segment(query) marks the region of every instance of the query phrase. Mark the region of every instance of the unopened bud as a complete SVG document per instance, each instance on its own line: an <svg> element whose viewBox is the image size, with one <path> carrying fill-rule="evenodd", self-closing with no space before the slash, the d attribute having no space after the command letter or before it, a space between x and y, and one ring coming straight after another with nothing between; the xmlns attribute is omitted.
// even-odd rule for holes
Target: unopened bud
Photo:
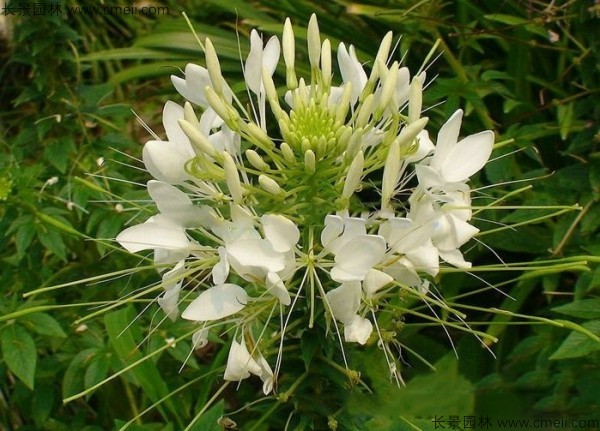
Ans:
<svg viewBox="0 0 600 431"><path fill-rule="evenodd" d="M293 151L289 145L285 142L284 142L280 144L280 149L284 158L287 162L291 164L295 162L295 157Z"/></svg>
<svg viewBox="0 0 600 431"><path fill-rule="evenodd" d="M370 94L365 98L360 107L356 121L356 127L365 127L368 123L370 118L373 113L374 107L374 95Z"/></svg>
<svg viewBox="0 0 600 431"><path fill-rule="evenodd" d="M398 80L398 74L399 66L398 62L394 62L391 67L388 74L383 81L381 92L381 98L380 98L376 116L379 117L385 111L393 96L395 91Z"/></svg>
<svg viewBox="0 0 600 431"><path fill-rule="evenodd" d="M321 54L321 61L322 75L323 85L327 88L331 85L332 71L331 42L327 39L322 43Z"/></svg>
<svg viewBox="0 0 600 431"><path fill-rule="evenodd" d="M259 147L267 149L271 149L275 147L275 145L271 139L264 130L261 129L255 122L245 123L245 131L250 139Z"/></svg>
<svg viewBox="0 0 600 431"><path fill-rule="evenodd" d="M189 139L197 153L206 154L214 158L216 152L213 146L199 129L191 123L183 119L179 119L178 122L181 128L186 135Z"/></svg>
<svg viewBox="0 0 600 431"><path fill-rule="evenodd" d="M261 156L255 151L251 149L247 149L245 153L248 160L251 165L257 169L263 171L269 169L269 164L265 163Z"/></svg>
<svg viewBox="0 0 600 431"><path fill-rule="evenodd" d="M342 193L342 198L345 199L350 198L356 190L360 184L363 169L364 165L364 156L362 151L359 151L352 162L348 170Z"/></svg>
<svg viewBox="0 0 600 431"><path fill-rule="evenodd" d="M223 79L220 66L219 60L213 45L210 39L206 37L205 44L205 48L206 66L211 80L212 86L214 90L217 94L222 95L223 93Z"/></svg>
<svg viewBox="0 0 600 431"><path fill-rule="evenodd" d="M428 121L428 117L423 117L408 125L401 131L399 136L397 137L395 141L398 142L401 147L411 144L419 133L424 129Z"/></svg>
<svg viewBox="0 0 600 431"><path fill-rule="evenodd" d="M288 17L285 21L282 38L282 48L284 59L286 66L286 82L288 89L293 90L298 87L298 81L295 72L295 40L292 26Z"/></svg>
<svg viewBox="0 0 600 431"><path fill-rule="evenodd" d="M316 170L316 158L315 154L312 150L308 150L304 152L305 156L304 159L305 169L306 171L311 174L315 172Z"/></svg>
<svg viewBox="0 0 600 431"><path fill-rule="evenodd" d="M336 117L336 121L344 124L346 119L352 98L352 86L350 82L349 82L344 85L344 91L340 100L340 102L336 109L335 113Z"/></svg>
<svg viewBox="0 0 600 431"><path fill-rule="evenodd" d="M243 191L240 181L238 171L234 161L231 155L225 151L222 152L223 162L223 167L225 171L225 178L232 198L235 203L241 203Z"/></svg>
<svg viewBox="0 0 600 431"><path fill-rule="evenodd" d="M240 119L239 113L235 109L235 108L228 104L216 93L214 89L209 86L205 87L205 96L210 106L217 114L221 118L225 121L228 127L234 131L239 131L239 125L238 123Z"/></svg>
<svg viewBox="0 0 600 431"><path fill-rule="evenodd" d="M382 210L388 209L391 198L393 195L397 184L400 168L401 161L400 158L400 146L398 141L396 140L391 145L389 149L384 168L382 182Z"/></svg>
<svg viewBox="0 0 600 431"><path fill-rule="evenodd" d="M259 175L258 180L260 185L265 191L274 195L278 195L282 193L283 191L277 182L271 178L265 175Z"/></svg>
<svg viewBox="0 0 600 431"><path fill-rule="evenodd" d="M194 126L198 127L201 125L200 124L197 117L195 112L190 102L186 101L184 105L184 119Z"/></svg>
<svg viewBox="0 0 600 431"><path fill-rule="evenodd" d="M408 117L408 124L413 123L419 119L421 113L422 105L422 74L414 77L411 83L410 88L409 96Z"/></svg>
<svg viewBox="0 0 600 431"><path fill-rule="evenodd" d="M319 68L321 48L320 36L318 24L316 14L313 13L309 21L307 35L308 48L309 60L312 68L316 69Z"/></svg>

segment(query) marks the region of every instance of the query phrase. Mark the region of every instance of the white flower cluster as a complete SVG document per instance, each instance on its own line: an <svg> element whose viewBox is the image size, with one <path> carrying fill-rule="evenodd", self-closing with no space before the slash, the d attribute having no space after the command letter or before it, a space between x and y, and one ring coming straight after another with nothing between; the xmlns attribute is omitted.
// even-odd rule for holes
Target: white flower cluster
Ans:
<svg viewBox="0 0 600 431"><path fill-rule="evenodd" d="M462 111L457 111L439 131L435 145L425 129L427 118L421 117L424 72L411 78L408 69L391 60L392 33L385 36L368 74L351 46L339 45L336 58L342 81L334 85L330 40L322 41L315 16L311 18L307 34L311 75L308 81L295 75L295 36L289 20L284 23L282 43L274 36L265 45L256 31L251 32L250 51L243 70L249 100L242 102L224 80L215 48L208 38L205 43L206 67L188 64L183 78L172 76L174 87L187 100L183 107L169 100L165 106L162 119L168 140L150 140L143 148L143 163L155 180L148 181L148 191L159 213L119 234L116 240L131 253L153 249L155 263L172 268L162 275L164 291L157 301L168 317L176 319L183 304L181 317L201 325L192 340L195 347L206 345L210 329L223 325L235 328L225 375L226 380L241 380L253 373L263 379L265 394L273 390L274 373L261 352L273 342L266 328L273 316L289 314L299 298L306 297L312 320L318 306L342 325L345 341L365 344L372 335L378 307L385 303L393 292L406 288L426 295L430 281L439 271L441 261L460 268L470 267L459 249L479 231L471 225L469 177L479 171L490 157L495 136L488 130L459 140ZM361 201L355 192L375 187L380 182L380 209ZM276 88L273 78L282 51L286 75L286 87ZM198 118L192 103L203 112ZM276 335L283 341L285 327Z"/></svg>

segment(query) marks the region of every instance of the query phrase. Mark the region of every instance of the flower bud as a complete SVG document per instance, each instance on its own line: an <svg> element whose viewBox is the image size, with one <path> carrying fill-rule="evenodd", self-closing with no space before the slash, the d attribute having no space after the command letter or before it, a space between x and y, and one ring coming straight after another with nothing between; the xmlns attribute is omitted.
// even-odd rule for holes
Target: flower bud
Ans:
<svg viewBox="0 0 600 431"><path fill-rule="evenodd" d="M275 147L275 145L265 131L260 128L257 124L253 122L244 123L244 130L248 135L251 141L255 143L258 147L267 149L271 149Z"/></svg>
<svg viewBox="0 0 600 431"><path fill-rule="evenodd" d="M341 99L339 104L336 108L336 122L344 123L349 110L352 96L352 87L350 82L344 85L344 91Z"/></svg>
<svg viewBox="0 0 600 431"><path fill-rule="evenodd" d="M280 144L280 149L284 158L287 162L291 164L295 162L295 157L293 151L289 145L285 142L284 142Z"/></svg>
<svg viewBox="0 0 600 431"><path fill-rule="evenodd" d="M229 153L224 151L222 152L223 162L223 167L225 171L225 178L232 198L235 203L241 203L243 191L240 181L237 168L234 161L232 157Z"/></svg>
<svg viewBox="0 0 600 431"><path fill-rule="evenodd" d="M184 105L184 119L191 124L196 127L199 127L200 124L197 117L195 112L190 102L186 101Z"/></svg>
<svg viewBox="0 0 600 431"><path fill-rule="evenodd" d="M305 169L308 173L313 174L316 170L316 158L315 153L311 150L310 149L305 152L304 164L305 162Z"/></svg>
<svg viewBox="0 0 600 431"><path fill-rule="evenodd" d="M298 81L295 74L295 40L292 26L288 17L284 24L282 39L282 45L283 55L286 66L286 82L288 89L293 90L298 87Z"/></svg>
<svg viewBox="0 0 600 431"><path fill-rule="evenodd" d="M385 163L382 182L382 210L385 210L389 208L390 201L394 193L397 183L401 164L400 155L400 145L397 139L390 146Z"/></svg>
<svg viewBox="0 0 600 431"><path fill-rule="evenodd" d="M312 14L309 21L307 35L308 48L309 60L312 68L316 69L319 68L321 48L320 36L318 24L316 14Z"/></svg>
<svg viewBox="0 0 600 431"><path fill-rule="evenodd" d="M363 169L364 165L364 156L362 151L359 151L352 162L348 170L343 189L342 194L342 198L346 199L351 197L356 190L360 184Z"/></svg>
<svg viewBox="0 0 600 431"><path fill-rule="evenodd" d="M264 175L259 175L258 180L260 185L265 191L274 195L278 195L283 193L283 191L277 182L271 178L263 174Z"/></svg>
<svg viewBox="0 0 600 431"><path fill-rule="evenodd" d="M211 80L212 86L214 90L217 94L222 95L223 93L223 80L221 72L220 64L215 50L213 45L210 39L206 37L205 44L205 48L206 66Z"/></svg>
<svg viewBox="0 0 600 431"><path fill-rule="evenodd" d="M398 142L401 147L411 144L419 133L424 129L428 121L428 117L423 117L408 125L400 132L400 135L396 138L395 142Z"/></svg>
<svg viewBox="0 0 600 431"><path fill-rule="evenodd" d="M190 140L197 154L206 154L214 158L216 151L212 145L200 130L189 122L183 119L179 119L178 122L181 128L186 135Z"/></svg>
<svg viewBox="0 0 600 431"><path fill-rule="evenodd" d="M419 119L421 113L422 105L422 74L417 76L413 77L410 87L409 99L408 112L408 124L413 123Z"/></svg>
<svg viewBox="0 0 600 431"><path fill-rule="evenodd" d="M217 114L220 118L224 120L231 130L235 131L239 131L239 123L240 118L239 114L234 107L224 102L224 100L217 94L213 88L207 86L205 89L205 96L210 106Z"/></svg>
<svg viewBox="0 0 600 431"><path fill-rule="evenodd" d="M365 127L368 123L370 118L373 113L374 107L374 94L369 94L364 100L361 104L358 113L355 124L356 124L356 127Z"/></svg>
<svg viewBox="0 0 600 431"><path fill-rule="evenodd" d="M269 169L269 164L265 163L261 156L255 151L251 149L247 149L245 153L248 160L251 165L257 169L263 171Z"/></svg>
<svg viewBox="0 0 600 431"><path fill-rule="evenodd" d="M394 62L391 67L385 78L384 78L380 94L381 96L376 112L376 117L379 118L385 111L393 96L395 91L398 79L398 74L399 66L398 62Z"/></svg>
<svg viewBox="0 0 600 431"><path fill-rule="evenodd" d="M322 43L321 54L321 59L322 77L323 85L327 88L329 88L331 84L332 74L332 66L331 47L331 42L327 39Z"/></svg>

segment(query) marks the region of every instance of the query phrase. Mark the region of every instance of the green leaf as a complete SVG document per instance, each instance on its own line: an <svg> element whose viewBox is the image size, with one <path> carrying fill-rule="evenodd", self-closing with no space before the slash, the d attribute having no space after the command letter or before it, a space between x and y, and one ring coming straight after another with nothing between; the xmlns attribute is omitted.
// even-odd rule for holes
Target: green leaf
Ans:
<svg viewBox="0 0 600 431"><path fill-rule="evenodd" d="M600 342L595 341L588 336L580 332L573 331L565 340L557 350L551 355L549 359L554 360L582 357L587 355L592 352L600 350ZM581 325L596 335L600 335L600 320L594 320Z"/></svg>
<svg viewBox="0 0 600 431"><path fill-rule="evenodd" d="M44 157L55 167L62 173L65 173L68 166L69 156L77 150L71 138L66 138L61 140L54 140L47 145L44 150Z"/></svg>
<svg viewBox="0 0 600 431"><path fill-rule="evenodd" d="M17 250L18 256L24 256L27 249L31 243L35 234L35 228L33 223L27 223L19 227L15 236L15 243Z"/></svg>
<svg viewBox="0 0 600 431"><path fill-rule="evenodd" d="M319 337L312 331L305 331L302 336L301 341L301 352L300 354L304 362L306 369L308 370L310 366L312 360L320 345Z"/></svg>
<svg viewBox="0 0 600 431"><path fill-rule="evenodd" d="M134 326L129 329L126 329L134 318L128 314L133 310L129 307L105 315L104 321L109 337L110 343L119 357L125 365L130 364L140 359L144 356L140 351L132 333ZM142 387L147 395L153 402L157 402L168 395L169 390L161 375L152 360L145 360L130 370L127 374L135 379L137 384ZM171 400L163 402L173 413L178 414Z"/></svg>
<svg viewBox="0 0 600 431"><path fill-rule="evenodd" d="M49 385L43 385L37 387L33 395L31 416L34 420L38 429L44 429L43 424L47 419L52 409L55 398L53 387Z"/></svg>
<svg viewBox="0 0 600 431"><path fill-rule="evenodd" d="M222 431L223 427L219 423L219 419L223 416L224 412L224 402L225 401L221 400L202 415L198 421L192 426L191 431Z"/></svg>
<svg viewBox="0 0 600 431"><path fill-rule="evenodd" d="M45 228L38 228L38 237L41 243L48 249L61 259L61 260L66 261L66 248L62 238L60 234L56 231L51 229Z"/></svg>
<svg viewBox="0 0 600 431"><path fill-rule="evenodd" d="M448 412L457 415L468 415L473 413L475 402L475 389L471 383L459 373L457 358L452 354L447 354L435 364L436 371L432 373L419 375L409 381L407 385L400 390L389 378L389 371L384 361L373 351L366 351L353 358L353 363L367 375L372 387L377 388L377 392L373 394L364 394L354 393L350 394L348 411L355 415L364 415L373 417L373 421L379 423L380 428L368 427L363 429L386 429L384 423L400 423L410 421L417 417L430 418Z"/></svg>
<svg viewBox="0 0 600 431"><path fill-rule="evenodd" d="M59 323L51 316L45 313L33 313L23 317L19 322L40 335L44 335L62 338L66 338L66 334L62 329Z"/></svg>
<svg viewBox="0 0 600 431"><path fill-rule="evenodd" d="M62 385L63 398L67 398L81 392L84 388L84 375L83 370L91 360L97 353L98 349L94 348L90 348L78 353L73 359L67 368L64 375Z"/></svg>
<svg viewBox="0 0 600 431"><path fill-rule="evenodd" d="M583 300L575 301L571 303L561 306L553 308L552 310L559 313L579 318L586 319L596 319L600 318L600 299L585 299Z"/></svg>
<svg viewBox="0 0 600 431"><path fill-rule="evenodd" d="M35 342L26 329L19 325L14 324L4 329L1 341L3 357L9 369L30 389L34 390L34 376L36 367L37 355Z"/></svg>
<svg viewBox="0 0 600 431"><path fill-rule="evenodd" d="M105 379L108 373L109 363L109 359L106 354L97 353L91 360L90 363L85 372L84 377L84 386L86 389L91 387Z"/></svg>

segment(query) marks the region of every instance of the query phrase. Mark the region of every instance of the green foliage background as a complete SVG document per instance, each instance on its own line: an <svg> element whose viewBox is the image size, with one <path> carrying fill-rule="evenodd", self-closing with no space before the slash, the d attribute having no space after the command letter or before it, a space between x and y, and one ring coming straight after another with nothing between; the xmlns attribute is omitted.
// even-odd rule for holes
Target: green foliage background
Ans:
<svg viewBox="0 0 600 431"><path fill-rule="evenodd" d="M529 185L533 186L510 200L511 205L580 205L582 209L481 238L489 247L476 245L468 256L479 264L509 262L559 260L551 269L530 273L486 272L482 276L512 298L488 288L482 281L464 274L446 274L441 281L445 297L451 301L459 295L472 307L471 326L500 338L489 353L475 337L448 330L457 350L458 360L439 325L400 319L398 330L403 342L438 370L432 371L410 351L404 352L406 387L399 389L388 382L387 369L375 346L353 353L352 364L375 390L372 395L348 384L346 377L319 375L328 352L318 353L318 340L308 331L302 341L302 352L287 365L310 373L311 379L282 381L281 396L260 401L228 417L245 430L313 429L368 430L433 429L432 416L483 415L494 417L600 417L600 343L571 327L573 322L600 336L600 205L599 96L600 82L600 5L592 1L384 1L189 0L184 2L166 1L168 15L69 14L66 7L85 5L62 1L62 14L0 18L0 315L0 429L23 430L117 429L174 391L171 397L132 422L130 430L178 430L186 427L218 389L225 355L217 340L178 371L191 346L184 338L171 347L164 340L186 329L174 324L160 327L137 349L151 325L151 312L120 334L152 298L136 295L136 288L149 284L155 275L147 272L28 295L33 290L128 268L139 263L109 241L95 242L91 238L111 239L138 213L138 207L117 207L117 199L144 200L145 191L119 180L144 184L148 175L128 166L150 136L136 121L132 109L160 135L162 104L176 95L167 77L190 61L202 64L203 55L180 12L186 11L200 37L211 36L230 82L242 82L239 64L251 28L279 36L284 18L291 17L300 38L311 13L317 12L323 38L355 44L359 60L373 58L382 36L390 30L401 36L399 50L414 71L438 38L440 56L429 70L429 76L439 75L425 93L433 122L437 127L459 106L468 114L462 134L493 128L498 142L505 141L480 179L482 184L508 183L488 190L494 197ZM199 430L222 430L216 420L257 399L257 387L246 380L237 391L229 387L192 428ZM479 223L482 229L494 229L498 223L517 223L553 212L519 209L490 215ZM161 347L152 358L122 373L126 366ZM89 394L64 405L62 400L92 387ZM128 297L125 306L114 307L113 300ZM116 378L96 388L97 384L117 372ZM489 307L508 310L500 314Z"/></svg>

